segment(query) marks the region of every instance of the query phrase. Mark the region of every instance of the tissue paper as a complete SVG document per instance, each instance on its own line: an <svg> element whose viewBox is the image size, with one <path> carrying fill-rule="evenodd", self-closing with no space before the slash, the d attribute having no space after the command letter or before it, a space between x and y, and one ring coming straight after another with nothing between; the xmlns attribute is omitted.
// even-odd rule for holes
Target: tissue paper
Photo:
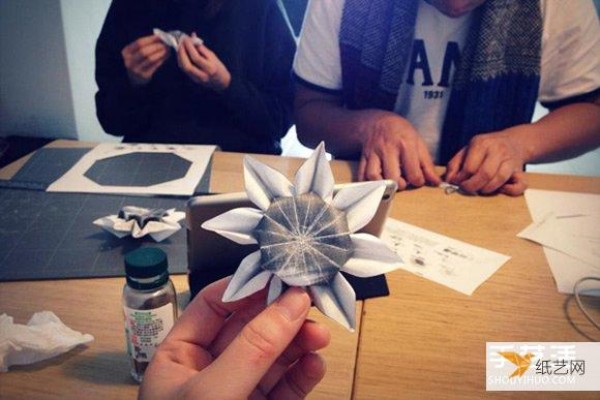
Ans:
<svg viewBox="0 0 600 400"><path fill-rule="evenodd" d="M25 365L51 358L68 351L81 344L87 344L94 340L93 336L75 331L66 326L55 314L49 311L34 313L27 325L15 324L12 317L5 314L0 315L0 372L6 372L11 365Z"/></svg>

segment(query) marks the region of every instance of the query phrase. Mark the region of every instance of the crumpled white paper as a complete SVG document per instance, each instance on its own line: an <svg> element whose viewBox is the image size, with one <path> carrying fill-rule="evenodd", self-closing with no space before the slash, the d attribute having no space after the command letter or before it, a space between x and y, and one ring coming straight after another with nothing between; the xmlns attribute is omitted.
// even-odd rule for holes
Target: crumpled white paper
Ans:
<svg viewBox="0 0 600 400"><path fill-rule="evenodd" d="M184 212L175 211L175 209L164 210L156 209L149 209L131 206L126 206L121 209L118 215L111 215L97 219L93 223L120 238L130 235L134 238L140 238L146 235L150 235L156 242L162 241L177 232L182 226L177 222L186 217ZM151 214L161 215L160 217L154 218L146 218Z"/></svg>
<svg viewBox="0 0 600 400"><path fill-rule="evenodd" d="M153 34L159 37L163 43L172 48L177 50L182 39L189 36L185 33L181 31L177 30L166 32L157 28L153 28ZM192 39L193 44L198 46L203 44L203 40L197 36L193 36Z"/></svg>
<svg viewBox="0 0 600 400"><path fill-rule="evenodd" d="M385 181L364 182L344 187L334 197L334 177L327 159L324 144L321 143L310 158L297 171L294 182L290 182L283 174L248 156L244 160L245 187L249 198L258 208L236 208L203 223L203 228L217 233L239 244L258 244L260 249L246 257L241 263L224 294L223 301L235 301L250 295L269 285L268 302L272 302L289 286L306 287L318 309L350 330L355 329L355 292L340 272L345 272L358 277L369 277L389 272L401 266L403 261L377 237L364 233L356 233L372 219L376 212L385 189Z"/></svg>
<svg viewBox="0 0 600 400"><path fill-rule="evenodd" d="M5 314L0 314L0 372L6 372L11 365L27 365L50 358L66 352L81 344L87 344L94 340L93 336L75 331L63 324L61 320L53 313L49 311L43 311L34 314L26 325L13 323L13 318Z"/></svg>

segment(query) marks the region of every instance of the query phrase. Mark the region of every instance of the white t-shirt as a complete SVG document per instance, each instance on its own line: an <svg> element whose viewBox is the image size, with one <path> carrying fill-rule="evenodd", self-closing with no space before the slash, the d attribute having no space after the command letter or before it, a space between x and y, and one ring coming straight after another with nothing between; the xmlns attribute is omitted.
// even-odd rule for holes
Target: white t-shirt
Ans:
<svg viewBox="0 0 600 400"><path fill-rule="evenodd" d="M437 159L442 126L451 88L452 76L456 68L455 62L447 62L463 50L471 20L471 13L456 19L447 17L424 0L420 0L419 5L412 54L399 90L395 111L409 120L422 136L433 158ZM592 0L563 1L540 0L543 21L541 75L539 97L540 102L551 102L594 91L600 87L600 25ZM339 91L343 88L339 45L339 34L344 4L344 0L310 0L308 6L294 63L294 73L303 80L326 91Z"/></svg>

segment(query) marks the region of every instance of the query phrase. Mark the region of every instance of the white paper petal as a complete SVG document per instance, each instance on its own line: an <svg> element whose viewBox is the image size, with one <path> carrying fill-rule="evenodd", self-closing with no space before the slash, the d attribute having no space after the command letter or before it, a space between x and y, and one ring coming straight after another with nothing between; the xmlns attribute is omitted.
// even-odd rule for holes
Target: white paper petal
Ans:
<svg viewBox="0 0 600 400"><path fill-rule="evenodd" d="M325 202L329 203L332 199L334 186L334 179L329 162L326 157L324 142L321 142L309 158L304 163L297 172L295 178L295 183L296 195L300 195L305 193L312 192L320 196Z"/></svg>
<svg viewBox="0 0 600 400"><path fill-rule="evenodd" d="M356 297L354 291L351 286L342 275L338 273L328 285L313 285L309 287L312 299L316 307L327 316L335 320L350 330L354 331L356 323L355 318L355 307Z"/></svg>
<svg viewBox="0 0 600 400"><path fill-rule="evenodd" d="M283 291L283 283L275 274L272 279L270 284L269 289L267 300L267 305L269 305L279 297Z"/></svg>
<svg viewBox="0 0 600 400"><path fill-rule="evenodd" d="M384 181L373 181L349 186L342 189L337 193L331 204L337 209L347 213L348 226L351 232L356 232L367 224L373 217L377 210L386 186Z"/></svg>
<svg viewBox="0 0 600 400"><path fill-rule="evenodd" d="M180 228L179 224L177 228L167 229L160 229L160 230L156 232L151 232L147 234L155 241L160 242L166 239L175 233L180 229Z"/></svg>
<svg viewBox="0 0 600 400"><path fill-rule="evenodd" d="M262 212L256 209L247 207L245 208L237 208L224 213L204 222L201 226L204 229L215 232L222 236L227 238L239 244L256 244L257 241L254 235L254 230L259 223L263 216Z"/></svg>
<svg viewBox="0 0 600 400"><path fill-rule="evenodd" d="M228 286L222 298L222 302L230 302L238 300L248 296L264 288L272 274L268 271L264 271L260 266L260 251L256 251L247 256L243 259Z"/></svg>
<svg viewBox="0 0 600 400"><path fill-rule="evenodd" d="M177 211L174 210L176 209L170 209L168 210L167 211L167 215L162 218L163 221L168 222L178 222L183 219L185 218L185 212Z"/></svg>
<svg viewBox="0 0 600 400"><path fill-rule="evenodd" d="M277 197L287 197L293 195L293 188L291 182L282 174L278 171L248 156L244 157L244 169L245 189L250 200L262 210L266 210L269 206L272 200Z"/></svg>
<svg viewBox="0 0 600 400"><path fill-rule="evenodd" d="M103 229L119 238L121 238L130 235L131 231L131 227L124 231L120 230L114 229L114 222L118 219L116 215L112 215L114 216L110 216L99 218L92 223L103 228Z"/></svg>
<svg viewBox="0 0 600 400"><path fill-rule="evenodd" d="M359 277L369 277L387 273L398 268L403 264L403 260L382 241L378 238L369 234L362 233L349 235L354 245L354 252L351 258L344 265L341 270L352 275Z"/></svg>

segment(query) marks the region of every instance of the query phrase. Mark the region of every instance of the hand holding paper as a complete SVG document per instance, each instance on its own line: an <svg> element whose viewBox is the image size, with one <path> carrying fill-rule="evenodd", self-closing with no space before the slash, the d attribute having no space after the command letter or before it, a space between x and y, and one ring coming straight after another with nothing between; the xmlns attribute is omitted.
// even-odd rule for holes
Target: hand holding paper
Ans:
<svg viewBox="0 0 600 400"><path fill-rule="evenodd" d="M168 57L170 53L167 48L163 45L158 37L150 35L138 39L129 44L122 49L121 53L130 83L135 86L141 86L149 83L157 70L161 67Z"/></svg>
<svg viewBox="0 0 600 400"><path fill-rule="evenodd" d="M157 28L153 28L153 34L159 38L165 44L173 49L178 50L182 40L185 37L190 37L187 34L179 30L174 30L167 32ZM195 35L192 38L193 44L198 46L203 44L203 40Z"/></svg>

